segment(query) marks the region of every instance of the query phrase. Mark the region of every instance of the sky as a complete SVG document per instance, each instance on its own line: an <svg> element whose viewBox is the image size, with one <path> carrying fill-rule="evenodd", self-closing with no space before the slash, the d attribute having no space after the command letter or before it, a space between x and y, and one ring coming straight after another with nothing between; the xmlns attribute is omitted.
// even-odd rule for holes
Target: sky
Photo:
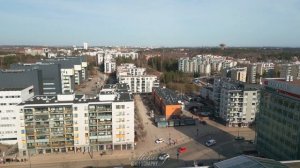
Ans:
<svg viewBox="0 0 300 168"><path fill-rule="evenodd" d="M0 0L0 45L81 45L85 42L95 46L114 46L183 47L217 46L221 43L225 43L228 46L241 46L250 47L263 46L286 47L300 47L300 0L47 0Z"/></svg>

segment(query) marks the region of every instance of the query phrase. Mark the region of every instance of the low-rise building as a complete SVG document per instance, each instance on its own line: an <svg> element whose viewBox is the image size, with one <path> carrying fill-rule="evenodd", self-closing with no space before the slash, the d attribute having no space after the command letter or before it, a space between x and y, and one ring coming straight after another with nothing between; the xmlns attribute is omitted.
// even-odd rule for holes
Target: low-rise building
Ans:
<svg viewBox="0 0 300 168"><path fill-rule="evenodd" d="M182 103L175 92L167 88L164 88L157 87L153 88L152 94L154 102L154 103L158 108L159 109L161 114L165 116L167 120L171 118L173 116L180 115L182 111L181 112L182 107Z"/></svg>

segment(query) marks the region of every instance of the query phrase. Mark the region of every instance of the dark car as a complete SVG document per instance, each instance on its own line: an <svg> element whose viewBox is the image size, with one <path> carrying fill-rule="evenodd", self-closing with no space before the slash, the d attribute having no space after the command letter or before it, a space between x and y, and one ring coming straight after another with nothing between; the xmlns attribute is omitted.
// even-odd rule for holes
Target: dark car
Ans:
<svg viewBox="0 0 300 168"><path fill-rule="evenodd" d="M241 136L236 136L238 137L233 138L238 141L242 141L246 139L245 138Z"/></svg>

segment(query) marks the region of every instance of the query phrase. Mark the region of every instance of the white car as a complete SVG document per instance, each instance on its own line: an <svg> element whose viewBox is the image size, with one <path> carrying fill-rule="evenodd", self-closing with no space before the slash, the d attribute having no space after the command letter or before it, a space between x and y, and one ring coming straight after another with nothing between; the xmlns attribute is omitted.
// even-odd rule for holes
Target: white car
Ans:
<svg viewBox="0 0 300 168"><path fill-rule="evenodd" d="M208 147L216 144L216 140L212 139L208 140L205 144L207 147L208 145Z"/></svg>
<svg viewBox="0 0 300 168"><path fill-rule="evenodd" d="M166 153L161 153L158 158L159 160L163 161L171 157L170 156L170 155Z"/></svg>
<svg viewBox="0 0 300 168"><path fill-rule="evenodd" d="M159 138L155 140L156 145L157 144L162 143L164 142L163 138Z"/></svg>

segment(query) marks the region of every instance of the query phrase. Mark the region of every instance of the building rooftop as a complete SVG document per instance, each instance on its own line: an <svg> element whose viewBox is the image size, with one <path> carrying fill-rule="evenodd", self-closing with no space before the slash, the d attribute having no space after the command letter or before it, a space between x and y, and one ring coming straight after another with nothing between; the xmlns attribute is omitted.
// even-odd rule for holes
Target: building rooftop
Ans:
<svg viewBox="0 0 300 168"><path fill-rule="evenodd" d="M154 87L153 89L159 96L160 97L163 99L166 105L174 104L178 104L178 100L179 102L180 100L176 93L173 91L167 88Z"/></svg>
<svg viewBox="0 0 300 168"><path fill-rule="evenodd" d="M22 88L0 88L0 91L20 91L26 88L26 87Z"/></svg>
<svg viewBox="0 0 300 168"><path fill-rule="evenodd" d="M235 157L219 162L215 163L214 166L216 168L275 168L273 167L280 168L287 168L289 167L279 162L272 159L269 159L256 157L244 155L240 155L240 156Z"/></svg>

